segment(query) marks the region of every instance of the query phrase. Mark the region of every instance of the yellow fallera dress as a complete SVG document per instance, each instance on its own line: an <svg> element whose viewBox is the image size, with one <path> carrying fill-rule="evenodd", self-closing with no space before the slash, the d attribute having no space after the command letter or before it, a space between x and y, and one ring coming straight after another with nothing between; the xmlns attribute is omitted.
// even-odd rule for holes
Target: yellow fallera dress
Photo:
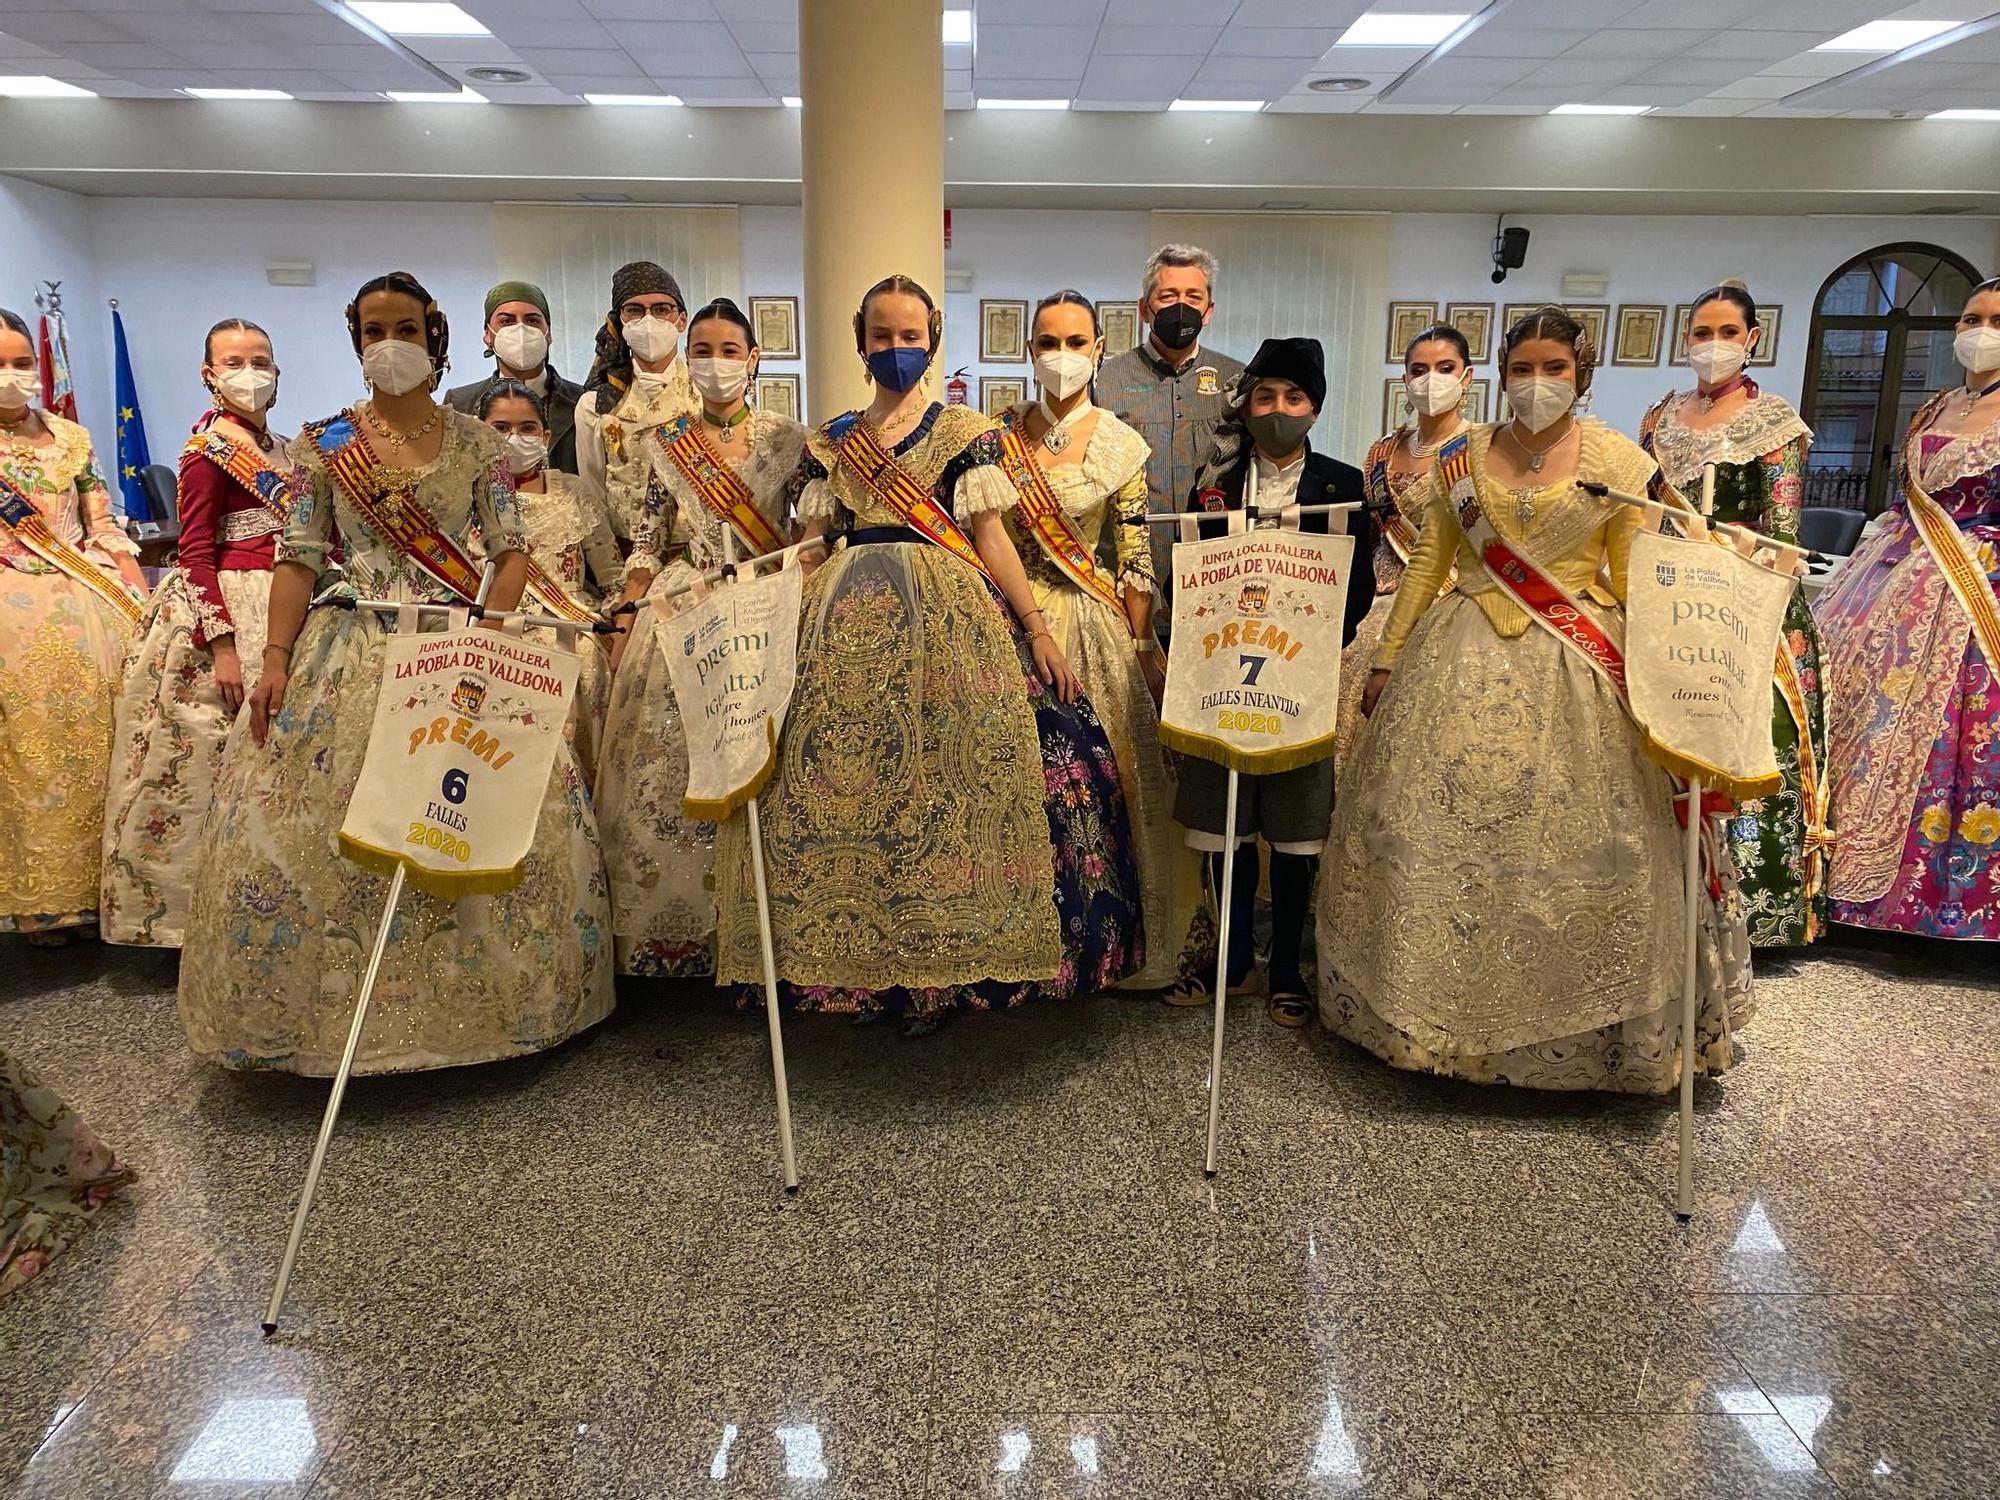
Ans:
<svg viewBox="0 0 2000 1500"><path fill-rule="evenodd" d="M101 840L116 698L134 625L119 609L30 550L0 522L0 847L0 931L33 931L88 925L97 918ZM86 429L45 412L51 442L42 446L18 440L0 442L0 470L54 530L124 590L115 558L137 552L115 521Z"/></svg>
<svg viewBox="0 0 2000 1500"><path fill-rule="evenodd" d="M1349 754L1317 899L1323 1023L1398 1067L1534 1088L1659 1093L1677 1086L1684 943L1683 836L1675 815L1673 778L1643 753L1641 736L1609 685L1495 585L1466 540L1449 494L1434 480L1421 541L1403 577L1375 662L1395 673ZM1484 510L1496 532L1550 573L1615 641L1622 641L1626 571L1639 512L1586 495L1572 479L1517 493L1485 475L1490 426L1469 437ZM1731 1064L1730 1031L1752 1015L1747 928L1725 864L1722 902L1703 901L1697 1068L1718 1072ZM1578 476L1643 495L1655 464L1637 445L1594 420L1583 420ZM1436 597L1456 559L1456 591Z"/></svg>
<svg viewBox="0 0 2000 1500"><path fill-rule="evenodd" d="M1010 510L1005 521L1046 622L1096 710L1114 753L1134 835L1147 943L1147 962L1122 987L1152 990L1203 977L1214 965L1215 925L1204 896L1200 852L1187 846L1183 830L1173 822L1174 786L1158 737L1158 713L1138 663L1133 637L1124 613L1072 580ZM1101 408L1080 458L1061 464L1037 447L1033 453L1079 539L1095 557L1109 522L1117 561L1115 587L1155 593L1154 561L1146 524L1148 444L1134 429ZM1031 407L1023 404L1008 419L1016 426Z"/></svg>

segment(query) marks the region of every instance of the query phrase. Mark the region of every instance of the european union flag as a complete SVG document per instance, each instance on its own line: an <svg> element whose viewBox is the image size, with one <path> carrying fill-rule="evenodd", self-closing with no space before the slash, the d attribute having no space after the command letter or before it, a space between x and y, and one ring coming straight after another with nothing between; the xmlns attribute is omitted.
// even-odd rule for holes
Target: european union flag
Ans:
<svg viewBox="0 0 2000 1500"><path fill-rule="evenodd" d="M115 387L117 407L116 444L119 485L124 516L134 521L154 520L139 477L142 469L150 463L150 455L133 376L122 319L114 304L112 312L115 353Z"/></svg>

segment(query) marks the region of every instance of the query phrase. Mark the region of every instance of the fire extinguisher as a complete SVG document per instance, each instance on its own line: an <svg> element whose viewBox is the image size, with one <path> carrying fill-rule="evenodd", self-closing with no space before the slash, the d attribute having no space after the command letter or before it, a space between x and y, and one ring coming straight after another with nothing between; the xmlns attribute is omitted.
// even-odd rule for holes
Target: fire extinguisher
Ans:
<svg viewBox="0 0 2000 1500"><path fill-rule="evenodd" d="M969 384L966 378L966 368L963 367L953 373L946 385L946 404L953 406L963 406L968 404Z"/></svg>

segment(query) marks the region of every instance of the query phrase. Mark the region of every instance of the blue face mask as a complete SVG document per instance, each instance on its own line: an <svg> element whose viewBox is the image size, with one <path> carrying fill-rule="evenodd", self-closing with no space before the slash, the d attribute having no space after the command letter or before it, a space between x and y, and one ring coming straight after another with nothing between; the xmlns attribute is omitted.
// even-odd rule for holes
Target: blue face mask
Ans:
<svg viewBox="0 0 2000 1500"><path fill-rule="evenodd" d="M918 384L927 369L932 357L930 350L914 346L898 346L871 352L866 359L867 368L873 379L885 388L898 392L906 392Z"/></svg>

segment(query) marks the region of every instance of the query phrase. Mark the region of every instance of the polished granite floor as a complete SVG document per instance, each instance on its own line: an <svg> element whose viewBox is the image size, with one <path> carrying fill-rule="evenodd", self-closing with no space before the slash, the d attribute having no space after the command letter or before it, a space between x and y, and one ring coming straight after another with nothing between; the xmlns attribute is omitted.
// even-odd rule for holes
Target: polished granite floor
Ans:
<svg viewBox="0 0 2000 1500"><path fill-rule="evenodd" d="M327 1085L220 1073L185 1055L171 998L172 958L92 948L47 954L0 938L0 1030L143 1174L135 1191L42 1279L0 1307L0 1494L42 1497L468 1497L1173 1497L1412 1496L1642 1500L2000 1494L2000 969L1989 950L1844 942L1767 972L1741 1068L1700 1091L1701 1211L1690 1227L1672 1218L1674 1115L1665 1103L1494 1092L1393 1073L1318 1031L1280 1032L1251 1004L1231 1021L1221 1176L1200 1173L1209 1014L1117 999L962 1020L926 1042L819 1018L789 1028L803 1194L780 1194L763 1028L696 990L635 987L600 1032L542 1059L354 1086L281 1332L267 1342L257 1328Z"/></svg>

